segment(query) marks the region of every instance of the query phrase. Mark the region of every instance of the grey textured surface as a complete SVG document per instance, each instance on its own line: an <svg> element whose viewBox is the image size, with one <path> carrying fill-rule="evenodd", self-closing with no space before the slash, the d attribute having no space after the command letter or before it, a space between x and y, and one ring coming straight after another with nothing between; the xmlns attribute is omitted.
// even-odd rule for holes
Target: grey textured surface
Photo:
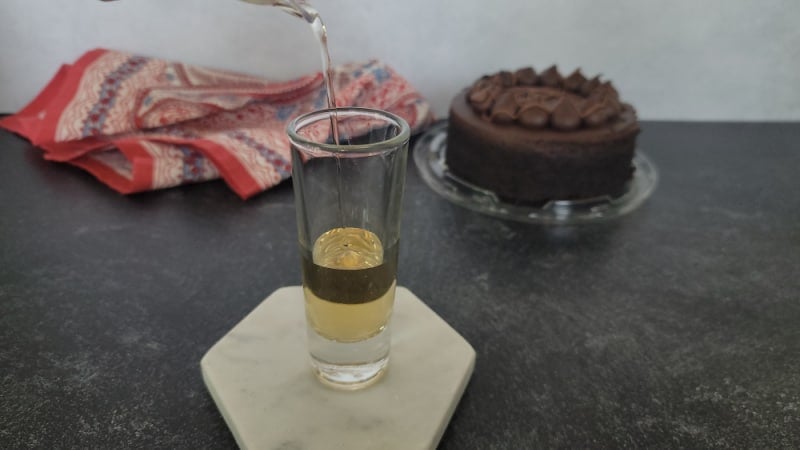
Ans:
<svg viewBox="0 0 800 450"><path fill-rule="evenodd" d="M559 228L525 225L479 215L441 200L409 168L400 263L400 280L460 332L478 351L476 370L441 444L441 449L560 447L683 447L800 448L800 124L722 124L644 123L640 146L660 169L661 181L652 198L633 214L611 223ZM77 168L47 162L23 140L2 131L0 143L0 448L224 448L236 445L200 380L199 359L211 345L274 289L299 282L291 186L287 183L244 203L218 181L126 197L114 193Z"/></svg>

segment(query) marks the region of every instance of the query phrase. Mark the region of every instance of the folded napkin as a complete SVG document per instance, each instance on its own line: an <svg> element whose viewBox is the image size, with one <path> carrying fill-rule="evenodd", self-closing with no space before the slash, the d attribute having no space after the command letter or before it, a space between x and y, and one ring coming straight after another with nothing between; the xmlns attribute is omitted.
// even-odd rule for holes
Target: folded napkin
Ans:
<svg viewBox="0 0 800 450"><path fill-rule="evenodd" d="M164 188L222 177L240 197L247 198L279 183L291 175L290 145L285 132L286 124L297 115L326 107L326 92L321 72L284 82L274 82L250 76L188 65L103 49L88 51L72 65L64 65L39 95L19 113L0 120L0 126L22 135L44 150L45 159L69 163L86 170L121 194ZM333 71L336 99L338 106L360 106L390 111L404 118L414 133L431 122L432 116L429 105L407 81L386 65L375 60L365 63L340 66Z"/></svg>

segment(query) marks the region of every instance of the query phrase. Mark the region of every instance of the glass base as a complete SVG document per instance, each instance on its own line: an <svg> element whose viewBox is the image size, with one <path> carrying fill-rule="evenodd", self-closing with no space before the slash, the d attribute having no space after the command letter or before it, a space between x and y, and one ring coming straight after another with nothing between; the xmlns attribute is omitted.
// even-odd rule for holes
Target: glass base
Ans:
<svg viewBox="0 0 800 450"><path fill-rule="evenodd" d="M388 365L388 356L376 362L358 365L336 365L317 360L312 355L312 367L317 378L324 384L338 389L351 390L358 390L369 386L380 380L385 372Z"/></svg>
<svg viewBox="0 0 800 450"><path fill-rule="evenodd" d="M357 342L340 342L329 340L321 336L309 327L308 332L309 351L313 370L318 379L327 385L338 389L353 390L364 388L373 384L379 380L385 372L388 365L389 357L390 334L387 326L380 333L366 340Z"/></svg>

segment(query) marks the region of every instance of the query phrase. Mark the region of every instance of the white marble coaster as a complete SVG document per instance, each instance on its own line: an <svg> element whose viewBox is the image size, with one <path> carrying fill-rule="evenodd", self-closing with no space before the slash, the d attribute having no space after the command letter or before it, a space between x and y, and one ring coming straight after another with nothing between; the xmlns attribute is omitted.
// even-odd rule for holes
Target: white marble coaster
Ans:
<svg viewBox="0 0 800 450"><path fill-rule="evenodd" d="M460 335L407 289L398 286L392 325L392 344L388 369L382 380L364 390L349 392L326 387L316 380L310 368L307 352L302 290L299 286L280 288L267 298L210 349L202 359L201 366L205 383L240 447L252 449L428 449L437 445L473 371L476 352Z"/></svg>

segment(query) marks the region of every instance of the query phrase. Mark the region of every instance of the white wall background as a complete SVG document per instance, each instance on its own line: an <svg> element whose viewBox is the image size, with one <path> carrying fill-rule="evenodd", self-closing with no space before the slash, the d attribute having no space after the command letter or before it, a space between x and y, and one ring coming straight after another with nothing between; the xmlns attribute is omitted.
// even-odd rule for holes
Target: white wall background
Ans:
<svg viewBox="0 0 800 450"><path fill-rule="evenodd" d="M738 120L800 120L800 1L796 0L429 0L312 0L327 24L334 63L380 57L412 81L433 104L438 116L445 116L451 96L483 73L532 65L541 70L555 61L566 72L580 65L586 74L601 72L615 82L625 98L636 106L643 119ZM88 48L107 47L204 65L284 78L319 69L319 58L311 32L303 22L273 8L247 4L234 0L124 0L108 3L92 0L0 0L0 111L16 111L34 96L63 62L71 62Z"/></svg>

